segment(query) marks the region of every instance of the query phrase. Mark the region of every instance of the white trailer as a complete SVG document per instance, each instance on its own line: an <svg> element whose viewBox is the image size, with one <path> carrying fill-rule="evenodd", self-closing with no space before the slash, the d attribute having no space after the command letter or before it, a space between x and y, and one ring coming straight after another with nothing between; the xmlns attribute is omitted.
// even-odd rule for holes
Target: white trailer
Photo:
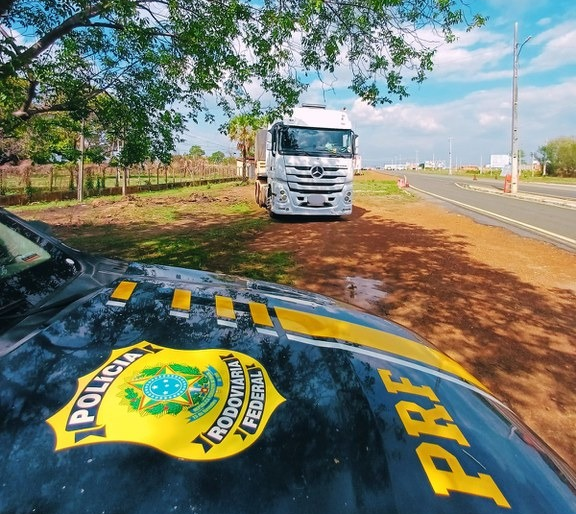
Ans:
<svg viewBox="0 0 576 514"><path fill-rule="evenodd" d="M329 110L322 106L305 105L294 109L293 114L271 124L267 130L259 131L256 138L256 148L262 148L262 140L265 135L265 163L256 164L257 172L255 190L256 202L269 211L270 215L314 215L343 216L351 214L352 208L354 167L359 158L357 154L357 137L352 129L351 123L345 111Z"/></svg>

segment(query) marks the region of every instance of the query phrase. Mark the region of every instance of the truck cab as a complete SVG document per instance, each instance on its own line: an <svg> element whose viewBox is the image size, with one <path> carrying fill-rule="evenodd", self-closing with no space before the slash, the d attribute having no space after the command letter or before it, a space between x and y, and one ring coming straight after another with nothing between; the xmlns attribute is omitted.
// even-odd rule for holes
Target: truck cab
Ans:
<svg viewBox="0 0 576 514"><path fill-rule="evenodd" d="M292 115L271 124L267 130L258 133L256 146L262 145L262 140L265 134L265 166L257 165L259 172L256 179L256 200L259 205L267 209L271 215L304 215L343 216L352 214L353 185L354 166L358 156L357 136L352 129L351 123L345 111L328 110L321 106L307 106L295 108Z"/></svg>

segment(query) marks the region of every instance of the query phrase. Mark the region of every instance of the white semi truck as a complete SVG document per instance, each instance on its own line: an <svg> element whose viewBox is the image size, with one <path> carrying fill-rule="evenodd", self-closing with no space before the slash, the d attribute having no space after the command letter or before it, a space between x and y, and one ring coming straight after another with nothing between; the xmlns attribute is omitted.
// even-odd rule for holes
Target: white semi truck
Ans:
<svg viewBox="0 0 576 514"><path fill-rule="evenodd" d="M352 211L354 165L359 162L357 139L346 111L330 110L322 106L304 105L294 109L293 114L275 122L257 133L255 150L256 168L255 198L258 205L267 209L271 216L282 215L316 215L341 216L350 215Z"/></svg>

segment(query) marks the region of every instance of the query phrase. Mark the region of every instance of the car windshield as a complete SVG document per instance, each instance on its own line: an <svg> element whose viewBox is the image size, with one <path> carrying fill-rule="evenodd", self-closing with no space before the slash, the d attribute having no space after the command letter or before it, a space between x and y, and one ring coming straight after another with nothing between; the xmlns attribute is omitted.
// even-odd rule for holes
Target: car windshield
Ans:
<svg viewBox="0 0 576 514"><path fill-rule="evenodd" d="M0 224L0 277L4 278L10 277L50 259L50 255L47 251L17 232L3 224Z"/></svg>
<svg viewBox="0 0 576 514"><path fill-rule="evenodd" d="M333 129L324 129L301 127L284 127L280 133L280 150L282 154L302 155L300 154L334 156L352 158L352 146L353 134L351 130Z"/></svg>
<svg viewBox="0 0 576 514"><path fill-rule="evenodd" d="M16 320L26 314L28 310L40 304L56 291L69 280L80 272L80 264L48 239L30 230L8 216L0 216L0 331L11 325L10 320Z"/></svg>

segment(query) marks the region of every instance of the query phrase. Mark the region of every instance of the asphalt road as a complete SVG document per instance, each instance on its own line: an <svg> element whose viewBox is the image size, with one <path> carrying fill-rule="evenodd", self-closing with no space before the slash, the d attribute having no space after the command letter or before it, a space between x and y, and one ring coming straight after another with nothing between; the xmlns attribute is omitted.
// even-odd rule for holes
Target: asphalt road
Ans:
<svg viewBox="0 0 576 514"><path fill-rule="evenodd" d="M419 173L397 172L398 176L406 179L411 190L443 204L482 223L501 226L525 236L545 240L565 249L576 252L576 185L537 184L520 183L517 195L503 193L504 179L498 180L480 178L476 180L467 177L446 175L430 175Z"/></svg>

